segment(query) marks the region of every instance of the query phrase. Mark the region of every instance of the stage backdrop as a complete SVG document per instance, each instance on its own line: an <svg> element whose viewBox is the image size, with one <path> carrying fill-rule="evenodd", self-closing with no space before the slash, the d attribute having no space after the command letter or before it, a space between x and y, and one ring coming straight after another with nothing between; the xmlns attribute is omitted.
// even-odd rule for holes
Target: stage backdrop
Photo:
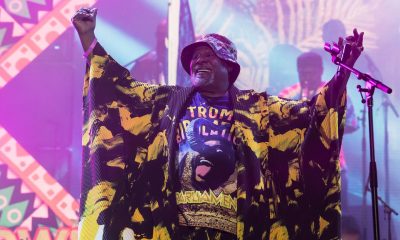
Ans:
<svg viewBox="0 0 400 240"><path fill-rule="evenodd" d="M167 17L168 1L153 0L121 1L91 0L6 0L0 2L0 239L20 239L28 236L32 239L77 239L76 230L80 183L82 84L85 63L81 56L82 52L77 36L71 26L70 19L73 13L82 6L94 6L99 7L96 34L99 40L112 56L130 69L132 61L155 49L156 43L156 26ZM242 70L237 83L238 87L276 94L286 87L297 83L296 58L304 51L314 51L324 57L324 79L328 81L335 71L327 53L322 50L324 41L336 41L339 35L351 34L353 27L365 32L365 52L356 66L390 85L394 91L388 98L376 91L374 109L376 156L379 180L379 195L396 210L400 211L400 181L397 177L400 166L400 122L393 110L400 110L400 89L399 76L400 48L398 44L400 37L400 22L398 16L400 5L398 0L228 0L189 0L195 35L216 32L227 36L235 42L239 50L239 60ZM348 209L343 213L353 215L358 219L361 231L370 234L372 210L361 211L363 200L370 206L370 193L364 191L368 175L368 121L363 121L363 106L355 86L362 83L352 77L348 87L348 91L359 119L359 130L345 135L343 145L346 162L346 176L348 180ZM392 216L394 239L399 239L400 217ZM381 235L383 239L387 236L387 221L381 216ZM364 137L367 148L363 158L362 143Z"/></svg>

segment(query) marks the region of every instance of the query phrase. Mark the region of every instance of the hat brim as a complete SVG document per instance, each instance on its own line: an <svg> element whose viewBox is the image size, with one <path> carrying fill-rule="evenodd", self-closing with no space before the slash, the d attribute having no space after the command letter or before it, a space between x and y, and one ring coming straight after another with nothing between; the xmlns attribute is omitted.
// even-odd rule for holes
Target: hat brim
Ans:
<svg viewBox="0 0 400 240"><path fill-rule="evenodd" d="M232 66L232 70L229 73L229 81L230 81L232 85L236 80L240 72L240 65L236 62L235 62L225 59L221 56L219 56L218 52L214 51L213 47L207 42L205 41L199 41L188 45L184 47L181 53L181 63L186 72L190 75L190 63L195 49L201 46L206 46L211 48L218 58Z"/></svg>

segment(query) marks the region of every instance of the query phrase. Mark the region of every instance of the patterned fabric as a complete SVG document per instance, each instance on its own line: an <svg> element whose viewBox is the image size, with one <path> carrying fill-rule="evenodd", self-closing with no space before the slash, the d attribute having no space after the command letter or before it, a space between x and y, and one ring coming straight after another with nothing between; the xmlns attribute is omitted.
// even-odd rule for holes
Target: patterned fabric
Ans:
<svg viewBox="0 0 400 240"><path fill-rule="evenodd" d="M170 86L151 85L134 81L127 70L122 67L97 44L85 76L84 87L83 172L81 202L80 239L120 239L126 233L134 233L136 239L181 239L175 194L177 178L175 174L176 132L179 122L178 118L193 95L195 89ZM240 91L233 86L228 92L233 106L235 152L238 166L237 189L237 239L339 239L340 217L340 179L338 158L343 129L346 100L345 87L339 75L324 87L320 93L310 101L294 101L251 91Z"/></svg>
<svg viewBox="0 0 400 240"><path fill-rule="evenodd" d="M344 129L345 133L351 133L357 130L358 130L359 126L358 120L355 111L354 106L349 96L348 98L347 96L346 118L345 116L345 127ZM297 83L284 89L278 94L279 97L293 99L300 99L301 97L301 87L300 83ZM326 84L326 82L321 82L321 83L317 91L321 91ZM344 159L341 159L341 166L343 167L346 165Z"/></svg>
<svg viewBox="0 0 400 240"><path fill-rule="evenodd" d="M208 228L208 229L197 227L181 227L180 229L180 233L182 237L182 239L193 240L234 240L238 238L234 237L236 236L229 233L224 232L213 229Z"/></svg>

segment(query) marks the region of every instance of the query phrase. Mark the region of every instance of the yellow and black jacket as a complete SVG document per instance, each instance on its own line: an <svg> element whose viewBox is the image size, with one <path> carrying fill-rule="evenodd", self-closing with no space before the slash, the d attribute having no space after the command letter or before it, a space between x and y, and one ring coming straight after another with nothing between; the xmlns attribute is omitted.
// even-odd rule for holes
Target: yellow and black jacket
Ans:
<svg viewBox="0 0 400 240"><path fill-rule="evenodd" d="M175 174L176 133L178 117L196 89L173 86L150 85L136 81L129 75L129 71L122 67L97 44L87 67L84 84L83 174L82 183L80 223L79 227L80 239L121 239L133 233L136 239L180 239L174 186L177 181ZM238 163L237 219L237 239L340 239L340 178L338 157L343 130L346 100L345 85L338 74L310 101L293 101L250 90L242 90L232 87L229 92L234 108L234 118L235 150Z"/></svg>

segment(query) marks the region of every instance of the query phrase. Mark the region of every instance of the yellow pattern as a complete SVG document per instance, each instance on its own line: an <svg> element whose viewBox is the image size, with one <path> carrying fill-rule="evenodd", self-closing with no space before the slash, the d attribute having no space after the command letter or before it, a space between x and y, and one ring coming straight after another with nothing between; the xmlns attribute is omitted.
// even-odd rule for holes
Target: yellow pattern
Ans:
<svg viewBox="0 0 400 240"><path fill-rule="evenodd" d="M80 234L81 239L95 239L96 234L99 229L99 225L97 224L97 220L101 212L109 207L113 198L115 194L115 190L110 182L101 182L95 186L89 191L85 204L85 210L82 215L81 224L82 224L81 231L81 236Z"/></svg>
<svg viewBox="0 0 400 240"><path fill-rule="evenodd" d="M292 151L298 152L302 142L304 141L304 136L306 129L301 129L295 128L297 129L290 130L282 134L275 135L274 133L270 133L270 146L281 151L294 150Z"/></svg>
<svg viewBox="0 0 400 240"><path fill-rule="evenodd" d="M106 127L102 126L101 126L99 130L95 136L91 144L91 153L95 152L98 148L104 148L107 150L109 150L113 148L118 145L123 143L123 140L121 136L113 136L111 132Z"/></svg>
<svg viewBox="0 0 400 240"><path fill-rule="evenodd" d="M107 162L107 166L121 168L119 169L124 169L125 167L125 163L123 161L122 157L120 157L115 159L114 159Z"/></svg>
<svg viewBox="0 0 400 240"><path fill-rule="evenodd" d="M328 149L329 149L332 141L338 140L339 136L338 129L337 127L331 127L334 126L338 126L338 114L334 109L330 109L328 113L321 124L320 130L321 134L320 137L321 141L327 150ZM334 125L331 124L336 124Z"/></svg>
<svg viewBox="0 0 400 240"><path fill-rule="evenodd" d="M131 113L128 108L124 107L120 107L119 110L121 120L121 124L123 128L127 131L128 131L134 135L138 135L145 132L148 132L151 127L152 127L150 119L151 119L151 115L149 114L138 117L134 117L132 118L130 117Z"/></svg>
<svg viewBox="0 0 400 240"><path fill-rule="evenodd" d="M288 240L289 238L289 234L286 227L281 225L281 222L276 222L278 223L274 223L271 227L270 234L270 240Z"/></svg>
<svg viewBox="0 0 400 240"><path fill-rule="evenodd" d="M104 69L103 67L104 63L108 60L108 58L101 56L96 55L91 58L91 60L90 75L91 79L96 79L101 78L104 73Z"/></svg>
<svg viewBox="0 0 400 240"><path fill-rule="evenodd" d="M327 227L329 226L329 222L324 219L325 218L320 217L319 220L319 224L320 226L319 235L321 238L322 234Z"/></svg>
<svg viewBox="0 0 400 240"><path fill-rule="evenodd" d="M153 239L156 240L168 240L172 238L170 236L168 230L165 226L163 226L158 225L153 228Z"/></svg>
<svg viewBox="0 0 400 240"><path fill-rule="evenodd" d="M149 145L148 150L148 155L147 160L149 161L156 160L158 157L160 153L167 153L167 140L165 135L165 131L163 132L161 132L157 135L152 144Z"/></svg>
<svg viewBox="0 0 400 240"><path fill-rule="evenodd" d="M138 208L136 209L135 209L134 213L131 219L132 222L140 223L144 221L144 219Z"/></svg>

